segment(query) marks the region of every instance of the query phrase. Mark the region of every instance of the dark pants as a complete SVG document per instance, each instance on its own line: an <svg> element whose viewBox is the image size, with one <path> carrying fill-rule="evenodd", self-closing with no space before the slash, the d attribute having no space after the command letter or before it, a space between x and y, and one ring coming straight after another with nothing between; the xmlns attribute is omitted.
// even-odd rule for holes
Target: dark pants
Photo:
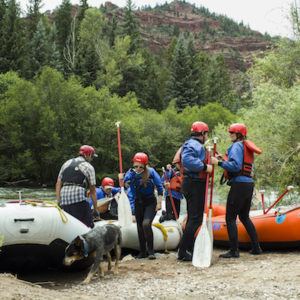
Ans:
<svg viewBox="0 0 300 300"><path fill-rule="evenodd" d="M154 253L153 244L153 239L152 222L156 214L155 207L156 209L157 202L155 197L148 199L140 199L139 201L135 201L135 216L136 218L138 235L140 247L140 251L146 253L146 249L150 255ZM147 248L146 246L147 243Z"/></svg>
<svg viewBox="0 0 300 300"><path fill-rule="evenodd" d="M61 205L62 209L82 222L89 227L93 228L94 226L92 219L92 212L89 204L87 201L83 201L81 202L69 205Z"/></svg>
<svg viewBox="0 0 300 300"><path fill-rule="evenodd" d="M226 218L227 230L230 242L230 247L232 251L236 251L238 248L238 233L236 221L238 215L240 220L241 221L249 235L251 239L252 248L258 246L258 240L256 230L250 218L249 219L249 214L253 192L254 184L246 182L231 182L231 188L228 195L226 209Z"/></svg>
<svg viewBox="0 0 300 300"><path fill-rule="evenodd" d="M186 251L193 252L194 243L195 241L194 237L195 233L199 227L202 223L204 210L205 195L206 181L201 181L197 179L184 178L182 186L183 193L186 199L187 203L187 221L186 225L179 247L179 255L185 257Z"/></svg>
<svg viewBox="0 0 300 300"><path fill-rule="evenodd" d="M166 199L166 220L176 220L175 214L173 208L170 196L167 196ZM177 214L178 218L180 214L180 199L179 199L172 197Z"/></svg>

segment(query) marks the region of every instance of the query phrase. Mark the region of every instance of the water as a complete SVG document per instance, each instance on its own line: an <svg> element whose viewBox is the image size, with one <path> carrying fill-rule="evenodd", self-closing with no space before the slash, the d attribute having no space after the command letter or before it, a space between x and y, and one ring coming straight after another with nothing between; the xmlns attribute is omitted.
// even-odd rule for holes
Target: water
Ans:
<svg viewBox="0 0 300 300"><path fill-rule="evenodd" d="M53 188L24 188L18 187L14 188L0 187L0 203L7 202L5 201L10 201L19 200L19 191L23 192L21 194L22 200L33 200L48 201L52 201L56 202L56 196L55 189Z"/></svg>

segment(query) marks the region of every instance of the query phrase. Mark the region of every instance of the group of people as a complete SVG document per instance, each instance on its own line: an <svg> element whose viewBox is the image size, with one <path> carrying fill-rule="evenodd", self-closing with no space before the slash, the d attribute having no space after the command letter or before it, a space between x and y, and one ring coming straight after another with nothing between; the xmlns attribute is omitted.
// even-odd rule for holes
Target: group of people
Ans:
<svg viewBox="0 0 300 300"><path fill-rule="evenodd" d="M227 197L226 212L227 229L230 242L230 250L226 253L219 256L223 258L239 258L239 253L236 220L238 216L245 227L251 239L252 248L249 253L259 255L262 251L259 244L256 231L249 214L254 186L252 177L254 160L253 153L246 152L248 159L245 163L245 155L246 147L243 142L247 139L247 129L245 125L240 123L233 124L228 128L232 144L228 149L225 157L217 152L208 165L208 152L204 145L209 133L208 125L199 121L192 124L190 136L175 155L173 162L175 169L169 164L164 175L161 178L154 168L149 167L147 154L140 152L135 154L133 158L133 166L124 174L118 174L119 181L123 180L137 226L140 251L136 258L143 258L156 259L153 244L152 222L156 214L162 207L163 190L165 186L166 212L161 216L160 223L165 220L176 219L180 212L180 202L184 195L187 205L187 220L184 232L178 248L178 261L192 261L193 251L196 231L202 223L204 208L207 175L212 173L213 165L223 168L225 176L231 188ZM100 187L96 188L95 170L91 164L92 159L97 156L93 147L84 144L79 150L79 156L69 160L64 163L59 173L56 185L56 192L58 204L67 212L80 220L88 226L93 227L93 218L98 217L112 219L117 219L117 203L121 188L115 188L113 179L107 177L103 179ZM171 189L172 181L177 180L182 186ZM98 203L99 199L103 204L99 208Z"/></svg>

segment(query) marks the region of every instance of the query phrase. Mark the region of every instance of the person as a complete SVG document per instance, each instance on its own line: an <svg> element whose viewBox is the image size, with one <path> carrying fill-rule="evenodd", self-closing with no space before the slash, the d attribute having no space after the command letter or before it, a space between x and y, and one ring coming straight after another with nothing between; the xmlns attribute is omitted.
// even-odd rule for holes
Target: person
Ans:
<svg viewBox="0 0 300 300"><path fill-rule="evenodd" d="M153 240L152 222L156 214L161 208L163 188L160 177L154 169L148 166L148 157L145 153L139 152L134 155L133 160L133 166L130 170L126 172L125 177L123 174L119 174L119 178L121 181L124 177L124 184L126 187L130 187L130 191L135 200L135 216L137 227L140 251L136 258L139 259L148 257L150 259L155 259ZM157 188L158 200L155 196L155 187Z"/></svg>
<svg viewBox="0 0 300 300"><path fill-rule="evenodd" d="M176 175L180 176L179 172L176 168L172 169L171 163L166 166L166 173L167 181L169 182L166 182L164 174L162 175L161 179L162 183L165 187L165 195L164 193L166 204L166 211L162 211L162 216L160 217L159 222L163 222L167 220L176 220L176 218L170 196L169 189L170 189L173 201L178 218L180 214L180 207L181 199L183 199L183 196L181 192L181 186L171 185L171 181L176 181L177 179Z"/></svg>
<svg viewBox="0 0 300 300"><path fill-rule="evenodd" d="M79 150L79 156L66 161L61 168L59 172L56 184L56 196L58 205L62 207L62 209L78 219L88 226L93 228L92 212L90 208L89 201L87 194L87 186L89 188L94 207L97 207L96 186L95 170L91 163L93 157L97 157L94 148L88 145L82 145ZM94 209L93 211L93 215L98 215L98 211Z"/></svg>
<svg viewBox="0 0 300 300"><path fill-rule="evenodd" d="M222 258L239 258L238 239L238 234L236 222L237 216L238 216L248 233L251 239L252 248L249 253L257 255L262 252L259 243L256 230L249 216L250 209L254 186L252 175L254 159L253 151L246 152L247 148L245 143L246 139L247 129L245 125L241 123L234 123L229 128L229 132L232 145L227 150L226 162L217 160L223 157L219 153L216 157L212 157L212 164L219 166L226 170L225 175L229 180L230 190L227 198L226 211L226 220L227 228L230 244L230 249L227 253L219 255ZM250 160L246 162L249 158Z"/></svg>
<svg viewBox="0 0 300 300"><path fill-rule="evenodd" d="M191 136L183 145L181 149L181 162L183 170L183 174L184 178L182 184L182 190L187 202L187 220L185 229L179 245L177 260L188 261L192 261L193 250L195 241L194 236L197 230L202 223L204 208L207 173L211 173L212 169L212 165L207 164L208 156L208 152L203 145L207 138L209 130L208 125L200 121L192 123L191 130Z"/></svg>
<svg viewBox="0 0 300 300"><path fill-rule="evenodd" d="M114 187L114 183L113 179L109 177L104 177L101 183L101 186L96 188L97 201L100 200L111 199L111 200L97 207L98 211L100 214L100 218L104 219L105 220L110 220L110 219L114 220L118 219L117 202L116 198L117 199L119 198L121 190L121 188L118 188ZM93 204L93 203L91 198L89 199L90 205L91 208Z"/></svg>

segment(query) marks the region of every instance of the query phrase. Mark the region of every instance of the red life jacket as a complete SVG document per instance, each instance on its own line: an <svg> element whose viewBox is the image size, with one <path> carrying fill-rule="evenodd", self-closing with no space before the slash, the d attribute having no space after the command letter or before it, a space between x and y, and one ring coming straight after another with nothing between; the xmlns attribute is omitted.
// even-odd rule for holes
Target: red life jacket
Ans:
<svg viewBox="0 0 300 300"><path fill-rule="evenodd" d="M220 182L222 184L227 180L233 177L238 176L243 176L252 177L253 163L254 157L254 153L261 154L262 152L254 143L248 140L244 140L243 142L244 148L243 162L240 171L234 175L226 170L224 170L224 172ZM228 161L228 153L227 151L223 158L224 161ZM223 181L223 178L225 178L225 181Z"/></svg>
<svg viewBox="0 0 300 300"><path fill-rule="evenodd" d="M182 166L181 155L182 147L180 147L175 155L172 163L174 164L177 163L180 165L180 176L182 180L184 177L184 167ZM207 173L206 171L202 170L198 173L198 177L202 179L206 179ZM207 149L205 149L205 159L204 157L203 163L208 164L208 153L209 153Z"/></svg>

